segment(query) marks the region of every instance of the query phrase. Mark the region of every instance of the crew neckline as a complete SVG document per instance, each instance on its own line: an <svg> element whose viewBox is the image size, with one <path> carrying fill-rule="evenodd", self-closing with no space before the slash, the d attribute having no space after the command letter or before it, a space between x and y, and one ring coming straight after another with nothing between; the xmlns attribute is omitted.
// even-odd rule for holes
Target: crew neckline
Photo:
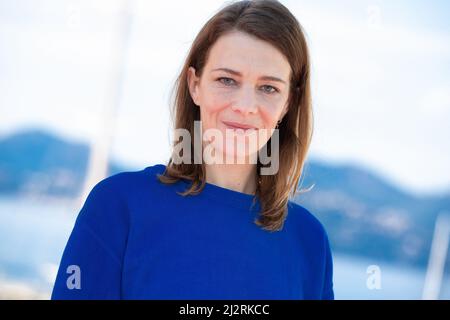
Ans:
<svg viewBox="0 0 450 320"><path fill-rule="evenodd" d="M252 209L253 200L256 195L241 192L223 187L207 182L205 182L204 188L198 196L203 195L220 203L229 205L239 209L248 210L250 211L259 210L259 199L257 199ZM187 187L191 185L191 181L185 179L181 179L180 182L182 183ZM154 167L159 167L163 170L157 173L161 174L165 171L166 166L162 164L158 164Z"/></svg>
<svg viewBox="0 0 450 320"><path fill-rule="evenodd" d="M222 203L226 203L232 206L242 208L240 209L250 210L255 195L248 194L230 189L219 186L211 183L205 182L205 186L202 192L204 192L205 196L211 197L218 201ZM257 208L258 198L254 208Z"/></svg>

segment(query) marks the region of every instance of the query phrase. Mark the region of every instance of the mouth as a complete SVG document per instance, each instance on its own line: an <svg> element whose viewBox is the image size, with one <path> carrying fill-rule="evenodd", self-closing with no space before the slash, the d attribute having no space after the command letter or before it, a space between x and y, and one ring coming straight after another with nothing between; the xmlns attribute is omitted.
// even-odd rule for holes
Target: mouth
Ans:
<svg viewBox="0 0 450 320"><path fill-rule="evenodd" d="M246 131L254 129L258 129L256 127L248 124L244 124L235 122L226 121L222 121L225 126L229 129L235 130L240 129Z"/></svg>

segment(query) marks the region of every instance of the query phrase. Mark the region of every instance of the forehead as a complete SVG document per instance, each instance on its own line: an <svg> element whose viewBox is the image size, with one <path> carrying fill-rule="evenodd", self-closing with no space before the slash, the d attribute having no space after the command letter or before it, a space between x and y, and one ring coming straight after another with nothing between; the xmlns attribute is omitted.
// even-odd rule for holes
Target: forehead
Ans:
<svg viewBox="0 0 450 320"><path fill-rule="evenodd" d="M210 70L223 67L232 69L243 73L243 76L248 75L268 75L278 77L288 81L291 68L287 59L279 50L269 43L242 32L233 32L222 36L218 39L211 49L208 58L206 69Z"/></svg>

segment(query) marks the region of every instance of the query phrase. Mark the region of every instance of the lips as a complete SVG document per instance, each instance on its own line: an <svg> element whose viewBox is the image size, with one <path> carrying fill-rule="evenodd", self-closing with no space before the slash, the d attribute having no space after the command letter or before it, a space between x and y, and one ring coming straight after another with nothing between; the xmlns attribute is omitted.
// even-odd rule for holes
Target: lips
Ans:
<svg viewBox="0 0 450 320"><path fill-rule="evenodd" d="M257 129L256 127L248 124L244 124L235 122L227 121L222 121L228 128L233 129L240 129L244 130L253 129Z"/></svg>

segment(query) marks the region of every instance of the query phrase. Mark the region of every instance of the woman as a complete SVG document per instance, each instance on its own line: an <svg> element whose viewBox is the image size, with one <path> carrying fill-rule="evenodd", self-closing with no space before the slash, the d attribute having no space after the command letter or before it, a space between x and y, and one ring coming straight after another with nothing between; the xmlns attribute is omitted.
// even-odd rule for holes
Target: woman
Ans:
<svg viewBox="0 0 450 320"><path fill-rule="evenodd" d="M174 107L176 136L172 156L167 165L158 164L137 172L124 172L105 179L94 187L81 210L64 252L52 295L54 299L333 299L332 260L327 234L319 221L303 207L290 201L289 197L295 195L312 135L312 116L310 92L310 65L307 45L299 23L286 7L275 1L241 1L226 6L209 20L195 39L176 84ZM252 137L258 137L256 145L250 142ZM260 151L268 148L265 158ZM237 151L232 144L237 139Z"/></svg>

